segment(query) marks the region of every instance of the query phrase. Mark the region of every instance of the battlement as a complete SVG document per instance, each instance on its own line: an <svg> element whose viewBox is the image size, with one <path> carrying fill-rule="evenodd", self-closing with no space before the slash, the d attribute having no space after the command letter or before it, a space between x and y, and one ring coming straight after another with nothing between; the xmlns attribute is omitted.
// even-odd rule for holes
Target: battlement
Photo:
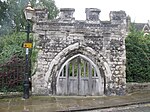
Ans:
<svg viewBox="0 0 150 112"><path fill-rule="evenodd" d="M84 20L88 22L99 23L97 24L101 23L102 20L100 20L100 14L101 10L96 8L86 8L85 10L86 16L86 20ZM60 11L58 18L59 20L63 22L63 21L66 22L67 20L67 22L71 21L69 22L74 22L76 20L74 16L75 9L73 8L61 8ZM121 11L110 11L109 15L110 19L109 21L113 24L120 24L124 22L124 20L126 20L127 19L125 11L119 10ZM48 21L47 14L48 16L48 11L45 9L36 9L36 18L40 18L36 20L40 20L39 21L45 20L47 19Z"/></svg>

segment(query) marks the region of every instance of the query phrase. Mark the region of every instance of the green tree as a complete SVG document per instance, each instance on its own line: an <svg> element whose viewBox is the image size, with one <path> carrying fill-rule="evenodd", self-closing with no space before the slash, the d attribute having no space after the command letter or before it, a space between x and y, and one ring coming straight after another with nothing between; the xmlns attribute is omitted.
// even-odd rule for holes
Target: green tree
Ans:
<svg viewBox="0 0 150 112"><path fill-rule="evenodd" d="M6 2L3 2L0 0L0 23L1 25L5 17L6 18L7 17L6 14L7 5Z"/></svg>
<svg viewBox="0 0 150 112"><path fill-rule="evenodd" d="M136 31L135 27L134 29L134 24L133 24L130 29L130 32L126 39L126 48L127 64L127 70L126 68L127 76L127 81L130 82L150 82L150 35L144 35L144 33L142 32Z"/></svg>
<svg viewBox="0 0 150 112"><path fill-rule="evenodd" d="M26 4L23 3L26 3L21 1L23 0L7 0L8 8L8 13L11 19L13 26L17 32L18 31L19 31L21 28L22 30L25 25L25 20L23 12L23 10Z"/></svg>
<svg viewBox="0 0 150 112"><path fill-rule="evenodd" d="M26 34L24 33L16 33L16 32L10 35L7 35L2 37L0 43L0 64L3 64L4 63L8 60L15 55L19 55L17 56L23 57L25 53L24 49L22 48L22 44L25 40L26 38Z"/></svg>
<svg viewBox="0 0 150 112"><path fill-rule="evenodd" d="M40 2L38 3L40 3L47 8L49 13L48 16L49 19L53 19L58 15L59 11L55 4L55 1L53 0L40 0Z"/></svg>
<svg viewBox="0 0 150 112"><path fill-rule="evenodd" d="M5 2L0 1L0 36L6 34L8 34L10 31L12 26L11 22L12 23L8 13L8 6L6 2L4 1Z"/></svg>
<svg viewBox="0 0 150 112"><path fill-rule="evenodd" d="M0 28L0 33L3 29L4 32L6 32L6 29L10 31L7 32L9 32L7 36L0 35L1 40L0 43L0 63L5 62L5 60L6 60L18 52L23 53L23 49L20 44L21 41L21 45L25 40L24 39L25 36L18 38L18 36L22 35L22 33L19 33L20 30L25 28L26 21L24 15L23 11L27 5L28 4L28 0L7 0L7 2L1 2L0 0L0 10L1 14L0 19L0 26L3 28ZM58 10L56 6L54 1L52 0L45 0L38 2L35 0L31 0L32 5L33 7L39 5L37 4L42 4L44 7L48 7L49 14L49 18L51 19L55 18L58 12ZM31 57L35 60L36 54L38 53L32 52L34 56ZM14 29L16 33L14 33L10 34L13 29L14 32ZM8 26L5 28L3 27ZM3 21L5 20L6 22ZM19 40L19 44L18 42ZM20 53L19 55L21 55ZM24 32L23 34L24 35Z"/></svg>
<svg viewBox="0 0 150 112"><path fill-rule="evenodd" d="M7 69L8 64L12 65L11 61L12 62L15 60L21 60L22 63L20 64L24 65L25 55L25 50L26 49L22 48L23 41L24 43L26 39L26 33L20 32L19 32L20 30L25 28L26 22L23 11L28 2L28 0L7 0L7 2L2 2L0 1L0 42L0 74L2 77L1 72L3 75L3 70L5 73L6 67ZM44 5L43 6L48 8L49 14L49 19L52 19L56 17L58 12L58 10L53 0L41 1L40 4ZM36 60L37 52L38 52L36 48L35 50L33 45L33 47L33 48L29 50L29 54L31 61L29 60L30 67L33 65ZM11 91L22 90L22 86L22 84L18 85L18 87L21 88L21 89L17 89L17 88L14 90L13 88L9 88L9 90L6 89L8 89L8 85L3 86L0 85L0 91ZM31 0L32 5L33 7L38 5L36 1L37 0ZM30 36L31 40L35 43L35 42L32 37L33 37L32 34ZM33 72L32 74L35 72L30 69L29 71L30 73L29 73L31 76L31 72ZM4 82L6 78L2 78ZM12 70L14 71L13 68ZM8 84L8 82L6 83Z"/></svg>
<svg viewBox="0 0 150 112"><path fill-rule="evenodd" d="M18 32L19 31L21 30L19 29L24 29L26 24L26 22L23 11L27 5L28 4L28 0L7 0L7 2L1 2L0 0L0 10L1 14L0 12L1 17L0 20L1 18L0 24L2 27L2 23L4 27L0 29L4 32L6 32L6 30L8 30L7 32L11 32L13 30L14 32L14 30ZM40 2L43 6L47 7L47 8L49 12L49 19L52 19L56 17L58 13L58 10L55 4L54 0L41 0L41 2ZM37 0L31 0L31 1L33 7L38 5L39 3L38 4Z"/></svg>

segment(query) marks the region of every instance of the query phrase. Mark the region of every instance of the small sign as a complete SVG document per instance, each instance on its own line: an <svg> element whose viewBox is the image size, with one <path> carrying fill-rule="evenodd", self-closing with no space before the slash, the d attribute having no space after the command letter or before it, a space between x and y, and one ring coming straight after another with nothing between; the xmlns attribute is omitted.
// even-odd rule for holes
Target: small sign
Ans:
<svg viewBox="0 0 150 112"><path fill-rule="evenodd" d="M23 43L23 47L26 48L32 48L32 43L28 43L30 42L26 43Z"/></svg>

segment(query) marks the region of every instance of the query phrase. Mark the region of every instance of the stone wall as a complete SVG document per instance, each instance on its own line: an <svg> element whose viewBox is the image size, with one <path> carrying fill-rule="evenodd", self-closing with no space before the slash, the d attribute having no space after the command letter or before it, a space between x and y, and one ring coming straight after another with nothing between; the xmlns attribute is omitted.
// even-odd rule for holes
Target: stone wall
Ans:
<svg viewBox="0 0 150 112"><path fill-rule="evenodd" d="M36 9L35 24L33 25L33 29L35 33L34 36L37 41L37 49L39 50L38 54L37 65L37 69L36 74L32 77L33 87L33 93L40 94L56 94L53 92L53 88L56 84L55 81L60 68L63 63L70 57L79 53L88 57L98 66L100 71L102 71L104 82L104 94L109 95L121 95L125 94L126 82L125 66L126 60L125 39L127 32L127 19L125 11L110 11L110 21L101 21L99 18L100 10L95 8L86 8L86 20L76 20L73 16L75 9L71 8L64 8L60 10L60 15L57 19L51 20L51 21L47 19L47 9Z"/></svg>
<svg viewBox="0 0 150 112"><path fill-rule="evenodd" d="M126 89L127 93L131 93L141 91L150 91L150 83L127 83L126 85Z"/></svg>

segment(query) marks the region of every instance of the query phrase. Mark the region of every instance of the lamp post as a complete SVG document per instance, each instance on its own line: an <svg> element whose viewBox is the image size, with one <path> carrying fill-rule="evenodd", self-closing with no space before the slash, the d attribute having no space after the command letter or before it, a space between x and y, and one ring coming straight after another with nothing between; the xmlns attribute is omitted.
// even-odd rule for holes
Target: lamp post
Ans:
<svg viewBox="0 0 150 112"><path fill-rule="evenodd" d="M23 46L25 49L26 47L26 55L25 62L26 60L25 71L24 77L23 90L23 97L24 99L28 99L29 97L29 48L33 47L32 46L32 44L29 40L30 28L30 23L29 23L32 19L34 12L34 10L31 6L30 1L27 6L24 10L25 17L27 21L27 28L26 33L27 31L27 37L26 41Z"/></svg>

